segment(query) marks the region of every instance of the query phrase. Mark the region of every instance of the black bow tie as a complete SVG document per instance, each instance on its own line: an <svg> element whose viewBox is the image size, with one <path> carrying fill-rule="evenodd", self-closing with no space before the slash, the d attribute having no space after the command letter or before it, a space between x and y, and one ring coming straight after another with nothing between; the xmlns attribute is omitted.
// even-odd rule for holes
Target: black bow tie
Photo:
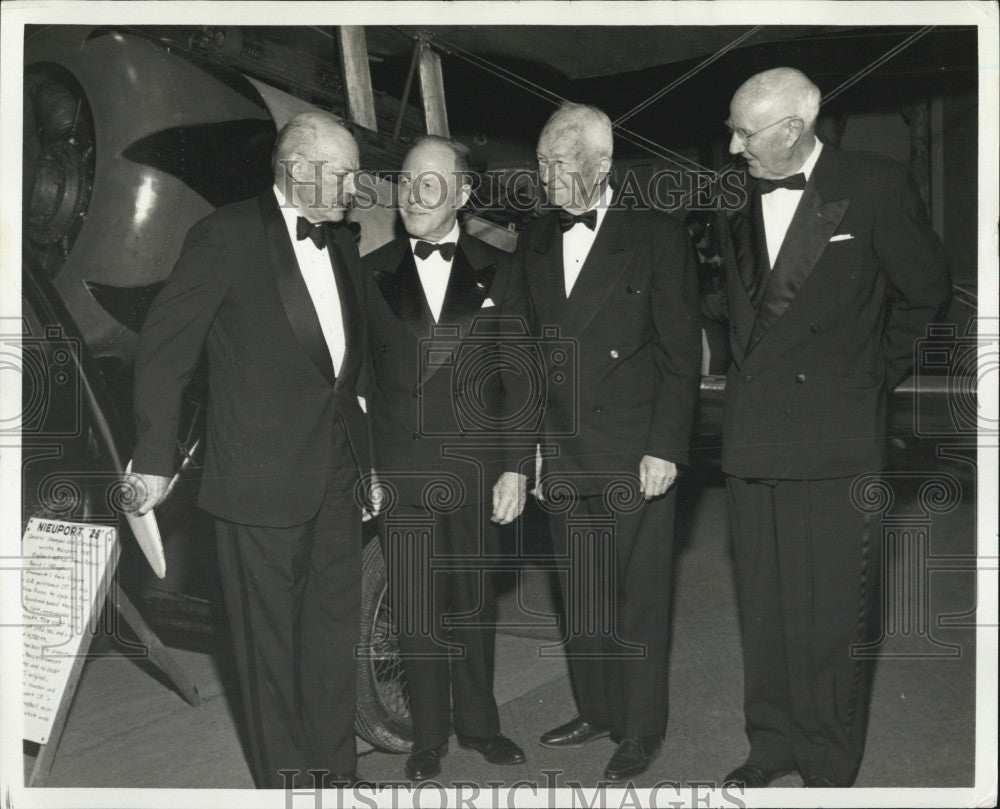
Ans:
<svg viewBox="0 0 1000 809"><path fill-rule="evenodd" d="M456 242L434 243L418 240L413 249L414 254L422 260L428 258L433 252L438 251L443 259L447 261L451 261L455 254L456 246Z"/></svg>
<svg viewBox="0 0 1000 809"><path fill-rule="evenodd" d="M303 241L306 237L310 238L318 249L324 249L333 237L328 228L330 223L325 222L313 223L304 217L298 216L296 224L296 236L298 241Z"/></svg>
<svg viewBox="0 0 1000 809"><path fill-rule="evenodd" d="M569 212L564 209L560 209L558 213L559 225L560 229L564 234L576 224L581 223L591 230L595 230L597 221L597 213L596 209L590 210L582 214L575 215Z"/></svg>
<svg viewBox="0 0 1000 809"><path fill-rule="evenodd" d="M757 181L762 194L767 194L779 188L785 188L795 190L803 190L806 185L806 179L804 173L801 172L784 178L776 179L761 179Z"/></svg>

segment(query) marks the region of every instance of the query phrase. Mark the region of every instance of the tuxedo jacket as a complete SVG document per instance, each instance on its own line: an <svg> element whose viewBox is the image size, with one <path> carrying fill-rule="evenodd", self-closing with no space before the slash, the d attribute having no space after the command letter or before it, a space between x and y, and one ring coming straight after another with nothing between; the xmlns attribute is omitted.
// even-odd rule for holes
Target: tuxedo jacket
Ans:
<svg viewBox="0 0 1000 809"><path fill-rule="evenodd" d="M298 525L312 518L318 510L333 466L344 462L333 457L335 423L345 426L358 468L369 470L367 427L355 391L362 365L364 336L359 259L353 236L344 228L335 229L335 243L327 248L339 293L347 349L337 376L316 313L297 262L291 239L271 188L260 197L223 206L191 227L177 263L155 301L142 328L136 354L134 400L138 433L132 468L138 472L169 476L173 470L182 392L194 372L203 348L207 351L209 389L205 462L198 504L216 516L238 523L276 527Z"/></svg>
<svg viewBox="0 0 1000 809"><path fill-rule="evenodd" d="M728 313L732 359L726 382L723 471L743 478L810 479L841 477L883 467L887 393L907 375L913 363L914 343L950 301L950 285L940 242L932 231L923 202L903 166L874 154L843 152L825 145L807 184L772 269L769 273L757 182L750 177L744 204L721 215L720 231L727 276L722 312ZM761 291L756 309L751 294L756 284Z"/></svg>
<svg viewBox="0 0 1000 809"><path fill-rule="evenodd" d="M534 457L538 414L531 411L530 369L514 370L506 352L524 349L529 340L527 293L520 268L510 255L462 232L458 242L438 323L433 322L407 235L397 238L361 259L366 282L368 336L372 375L368 405L375 465L381 481L387 482L408 505L420 505L431 487L467 503L490 499L493 484L502 471L532 472L524 462Z"/></svg>
<svg viewBox="0 0 1000 809"><path fill-rule="evenodd" d="M697 278L691 242L683 225L665 214L611 207L607 213L568 299L565 293L562 238L556 213L545 214L523 235L519 253L524 266L546 369L545 425L546 445L558 454L546 461L548 471L561 478L567 475L580 494L600 494L612 476L637 475L641 457L648 455L686 465L700 373L701 347Z"/></svg>

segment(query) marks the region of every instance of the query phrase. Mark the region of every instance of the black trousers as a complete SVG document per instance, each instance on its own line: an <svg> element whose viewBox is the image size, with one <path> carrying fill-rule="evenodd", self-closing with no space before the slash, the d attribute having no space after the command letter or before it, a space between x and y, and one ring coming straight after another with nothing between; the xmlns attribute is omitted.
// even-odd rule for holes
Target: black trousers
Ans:
<svg viewBox="0 0 1000 809"><path fill-rule="evenodd" d="M750 748L749 761L768 769L797 769L805 776L820 776L841 787L853 784L863 753L870 691L871 663L852 657L851 646L871 640L874 599L877 589L881 531L879 520L853 506L850 496L852 478L804 481L757 482L727 477L742 633L745 676L744 705Z"/></svg>
<svg viewBox="0 0 1000 809"><path fill-rule="evenodd" d="M665 495L624 513L609 512L602 497L579 497L570 511L550 515L553 548L559 565L570 568L560 573L565 619L566 651L573 688L581 718L624 737L664 735L668 710L667 657L670 634L670 608L672 585L672 563L676 486Z"/></svg>
<svg viewBox="0 0 1000 809"><path fill-rule="evenodd" d="M359 640L361 589L361 515L353 493L358 476L344 432L338 431L336 451L337 467L329 471L329 483L318 513L304 525L278 528L244 525L222 520L216 522L222 584L239 673L254 776L258 788L285 788L280 769L297 770L303 774L294 781L308 788L313 784L309 769L348 774L356 768L354 725L355 701L355 645Z"/></svg>
<svg viewBox="0 0 1000 809"><path fill-rule="evenodd" d="M496 608L492 572L476 567L476 557L499 552L498 528L488 520L487 505L468 504L448 513L429 514L422 508L397 505L384 518L382 534L390 597L399 630L399 644L407 679L415 744L419 748L437 747L449 739L452 713L456 732L478 738L490 738L499 732L498 710L493 692Z"/></svg>

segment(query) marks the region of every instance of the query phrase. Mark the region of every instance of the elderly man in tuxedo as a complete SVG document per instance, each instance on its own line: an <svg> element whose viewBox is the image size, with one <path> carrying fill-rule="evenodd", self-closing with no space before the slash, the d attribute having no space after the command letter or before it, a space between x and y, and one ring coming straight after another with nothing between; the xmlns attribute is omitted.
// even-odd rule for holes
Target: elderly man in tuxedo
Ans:
<svg viewBox="0 0 1000 809"><path fill-rule="evenodd" d="M135 363L135 408L138 428L131 481L140 492L139 513L146 513L166 496L173 467L182 393L206 349L209 391L205 464L198 505L215 516L223 594L233 635L254 776L258 787L286 787L281 770L297 772L294 782L313 787L310 769L326 772L325 785L356 782L354 646L359 638L361 514L355 492L360 473L369 470L367 426L355 389L364 356L359 257L353 237L340 223L352 194L359 153L352 135L333 117L318 112L297 115L280 130L273 154L274 184L258 197L221 207L191 228L177 263L150 310L140 336Z"/></svg>
<svg viewBox="0 0 1000 809"><path fill-rule="evenodd" d="M728 775L726 782L761 788L788 771L799 770L807 787L845 787L853 784L863 754L870 675L863 661L852 656L852 645L865 642L878 575L880 526L852 502L852 482L859 475L883 468L887 393L906 376L912 363L913 343L949 302L950 287L939 242L932 232L923 203L903 167L873 154L842 152L817 140L814 130L820 102L819 89L797 69L777 68L750 77L733 96L729 114L730 152L744 159L749 175L744 204L719 218L727 281L718 314L728 317L733 362L727 374L723 457L731 514L745 669L744 706L750 749L747 761Z"/></svg>
<svg viewBox="0 0 1000 809"><path fill-rule="evenodd" d="M571 570L562 581L566 614L567 654L579 715L540 737L543 747L573 748L610 735L618 745L603 775L622 781L645 771L661 746L667 719L667 678L674 515L678 467L687 462L701 358L697 279L692 246L682 223L655 211L615 207L609 179L614 145L609 117L594 107L567 103L553 114L544 127L537 145L540 178L552 209L523 234L520 250L539 331L572 345L576 363L565 363L562 352L544 350L546 379L544 469L539 491L549 504L555 553L569 557Z"/></svg>
<svg viewBox="0 0 1000 809"><path fill-rule="evenodd" d="M489 558L499 554L499 526L513 521L524 507L527 479L520 468L532 457L535 437L519 433L508 412L525 401L518 382L506 372L501 349L505 328L526 336L528 315L525 281L510 255L462 231L457 215L471 193L468 150L455 140L429 135L419 140L405 157L398 185L401 222L406 232L363 258L367 289L367 315L373 375L369 409L376 469L386 497L382 535L392 602L398 619L400 648L407 677L415 744L403 768L408 778L419 782L439 775L453 720L459 746L476 750L490 763L510 765L526 761L522 748L501 733L493 688L496 609Z"/></svg>

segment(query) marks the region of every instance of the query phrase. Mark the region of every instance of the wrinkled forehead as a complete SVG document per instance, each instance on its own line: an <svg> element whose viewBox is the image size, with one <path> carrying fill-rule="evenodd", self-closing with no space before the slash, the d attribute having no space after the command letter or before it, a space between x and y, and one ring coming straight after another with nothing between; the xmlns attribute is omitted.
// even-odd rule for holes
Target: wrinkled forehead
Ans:
<svg viewBox="0 0 1000 809"><path fill-rule="evenodd" d="M414 148L406 155L401 170L412 177L424 173L432 173L441 175L448 180L457 167L455 154L449 149L439 144L427 143Z"/></svg>
<svg viewBox="0 0 1000 809"><path fill-rule="evenodd" d="M317 131L313 144L317 158L343 169L358 169L359 153L358 147L352 136L345 130L330 128Z"/></svg>
<svg viewBox="0 0 1000 809"><path fill-rule="evenodd" d="M748 128L756 128L770 122L775 116L779 117L785 113L778 113L781 106L780 98L742 90L735 94L730 104L729 123L735 126L744 126Z"/></svg>
<svg viewBox="0 0 1000 809"><path fill-rule="evenodd" d="M538 142L537 151L545 157L576 158L587 154L589 150L585 130L581 125L575 122L552 123L542 131Z"/></svg>

